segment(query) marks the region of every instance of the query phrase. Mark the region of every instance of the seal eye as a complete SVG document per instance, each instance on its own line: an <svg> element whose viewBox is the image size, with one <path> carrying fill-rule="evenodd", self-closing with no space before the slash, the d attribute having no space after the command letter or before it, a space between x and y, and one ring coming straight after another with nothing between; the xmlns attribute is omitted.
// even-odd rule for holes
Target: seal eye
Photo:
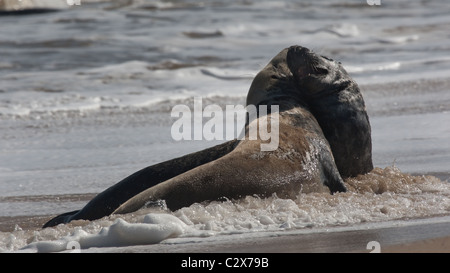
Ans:
<svg viewBox="0 0 450 273"><path fill-rule="evenodd" d="M328 57L321 55L321 57L329 61L335 62L334 61L334 60Z"/></svg>
<svg viewBox="0 0 450 273"><path fill-rule="evenodd" d="M324 75L328 74L328 70L323 68L317 68L314 74L319 75Z"/></svg>

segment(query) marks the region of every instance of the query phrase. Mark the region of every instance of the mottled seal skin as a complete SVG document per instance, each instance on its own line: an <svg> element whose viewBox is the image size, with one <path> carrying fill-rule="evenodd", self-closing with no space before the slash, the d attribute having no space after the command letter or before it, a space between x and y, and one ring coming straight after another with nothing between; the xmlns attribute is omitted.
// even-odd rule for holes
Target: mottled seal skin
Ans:
<svg viewBox="0 0 450 273"><path fill-rule="evenodd" d="M339 62L317 54L304 47L298 46L292 46L288 49L287 60L289 68L292 73L299 91L304 95L304 99L320 125L332 149L335 161L341 175L345 178L367 173L373 169L372 156L371 129L364 101L358 85L351 78Z"/></svg>
<svg viewBox="0 0 450 273"><path fill-rule="evenodd" d="M167 207L172 210L207 200L216 200L224 197L233 199L248 195L268 196L274 193L281 197L293 198L300 192L343 192L347 190L334 162L332 153L328 143L317 121L308 109L302 100L286 62L287 48L278 54L255 78L250 88L247 99L247 104L261 105L279 105L279 113L269 113L266 118L273 118L273 115L279 114L279 147L273 151L260 151L261 140L251 140L247 137L239 142L235 149L222 157L184 173L148 189L133 197L118 208L114 213L119 214L133 212L144 206L148 201L165 200ZM262 116L246 125L246 133L248 136L248 128L255 125Z"/></svg>

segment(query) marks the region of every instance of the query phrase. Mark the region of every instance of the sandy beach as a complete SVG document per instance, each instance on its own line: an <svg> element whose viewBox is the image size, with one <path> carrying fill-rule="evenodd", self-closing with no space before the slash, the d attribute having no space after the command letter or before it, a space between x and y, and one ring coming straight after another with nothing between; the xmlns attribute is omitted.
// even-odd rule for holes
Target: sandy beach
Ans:
<svg viewBox="0 0 450 273"><path fill-rule="evenodd" d="M450 253L450 216L427 219L396 221L380 223L373 225L361 225L349 227L334 227L312 231L294 231L281 233L262 233L249 235L228 235L217 238L208 238L201 240L196 240L174 243L169 239L161 244L107 248L92 248L81 251L85 253L222 253L368 253L372 252L377 253ZM43 216L41 217L17 217L13 219L2 219L2 224L17 224L26 229L37 229L51 217ZM373 241L379 243L379 248L375 249L367 245Z"/></svg>
<svg viewBox="0 0 450 273"><path fill-rule="evenodd" d="M267 234L258 234L253 236L227 235L232 237L222 241L223 238L206 239L202 241L179 244L171 244L170 241L156 245L98 249L94 248L82 251L89 253L105 252L110 253L227 253L368 253L373 251L377 253L450 253L450 235L449 231L450 225L450 217L432 219L427 223L402 222L384 223L375 228L363 225L359 227L345 228L336 227L310 233L299 234L296 231L273 235ZM371 241L377 241L380 246L379 250L367 246Z"/></svg>
<svg viewBox="0 0 450 273"><path fill-rule="evenodd" d="M224 235L216 237L200 239L186 239L176 242L170 239L155 245L145 245L105 248L91 248L80 251L84 253L371 253L450 253L450 216L444 216L431 218L410 220L399 220L387 222L355 225L355 226L323 228L315 230L287 231L280 233L266 232L250 234ZM37 230L53 216L43 216L25 217L0 218L3 231L13 230L10 228L18 224L22 229ZM375 242L380 245L376 248L372 247L368 242Z"/></svg>

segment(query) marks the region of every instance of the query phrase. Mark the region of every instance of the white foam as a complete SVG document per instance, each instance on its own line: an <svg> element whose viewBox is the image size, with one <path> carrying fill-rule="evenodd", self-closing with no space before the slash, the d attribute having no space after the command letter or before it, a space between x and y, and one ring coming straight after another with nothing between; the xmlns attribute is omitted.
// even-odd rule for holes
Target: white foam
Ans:
<svg viewBox="0 0 450 273"><path fill-rule="evenodd" d="M142 223L129 223L119 218L111 226L102 228L97 234L91 234L81 229L77 229L72 235L64 237L58 240L50 241L43 241L32 243L21 249L19 252L59 252L68 250L73 251L94 247L104 247L155 244L160 242L165 239L178 236L184 233L187 227L181 220L169 214L149 214L144 217Z"/></svg>
<svg viewBox="0 0 450 273"><path fill-rule="evenodd" d="M363 65L356 66L348 65L344 68L350 73L354 73L371 72L379 71L392 70L396 70L400 69L402 63L398 62L390 62L388 63L374 63Z"/></svg>
<svg viewBox="0 0 450 273"><path fill-rule="evenodd" d="M247 90L250 79L248 71L229 71L225 69L211 69L205 70L201 67L179 69L174 71L170 70L148 71L150 64L145 62L133 61L129 62L81 71L77 70L61 72L43 72L23 73L19 75L11 74L2 79L5 88L12 90L2 95L4 99L0 101L0 115L9 116L26 116L32 114L38 115L71 112L82 112L113 108L122 109L130 107L137 108L147 107L164 100L172 100L187 99L196 96L210 97L215 95L224 96L242 96L242 90Z"/></svg>
<svg viewBox="0 0 450 273"><path fill-rule="evenodd" d="M222 235L268 232L299 231L306 229L320 230L320 228L341 226L348 227L364 223L377 223L396 220L409 219L448 215L450 210L450 184L431 176L415 176L407 175L392 167L382 169L377 168L369 174L346 180L348 192L331 195L327 193L300 193L295 200L279 198L275 196L264 198L249 196L239 200L199 204L197 203L174 212L151 209L142 209L132 214L122 215L115 215L94 221L75 221L68 225L62 225L37 231L27 231L18 229L10 233L0 233L0 251L55 252L66 251L68 244L83 249L95 247L99 248L162 243L171 237L170 243L197 240L201 238Z"/></svg>
<svg viewBox="0 0 450 273"><path fill-rule="evenodd" d="M405 36L387 37L380 38L377 40L383 43L400 44L402 44L408 42L412 42L420 39L418 35L408 35L410 36Z"/></svg>

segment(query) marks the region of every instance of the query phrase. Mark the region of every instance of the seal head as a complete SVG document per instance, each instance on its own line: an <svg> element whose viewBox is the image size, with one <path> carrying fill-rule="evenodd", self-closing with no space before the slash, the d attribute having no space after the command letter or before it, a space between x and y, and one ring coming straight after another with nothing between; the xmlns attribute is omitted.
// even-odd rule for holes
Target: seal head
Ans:
<svg viewBox="0 0 450 273"><path fill-rule="evenodd" d="M298 89L302 94L311 111L319 123L331 147L337 166L342 177L351 177L369 172L373 169L372 156L371 129L364 101L359 88L340 63L329 58L315 53L307 48L299 46L291 46L287 53L287 63L296 83Z"/></svg>

